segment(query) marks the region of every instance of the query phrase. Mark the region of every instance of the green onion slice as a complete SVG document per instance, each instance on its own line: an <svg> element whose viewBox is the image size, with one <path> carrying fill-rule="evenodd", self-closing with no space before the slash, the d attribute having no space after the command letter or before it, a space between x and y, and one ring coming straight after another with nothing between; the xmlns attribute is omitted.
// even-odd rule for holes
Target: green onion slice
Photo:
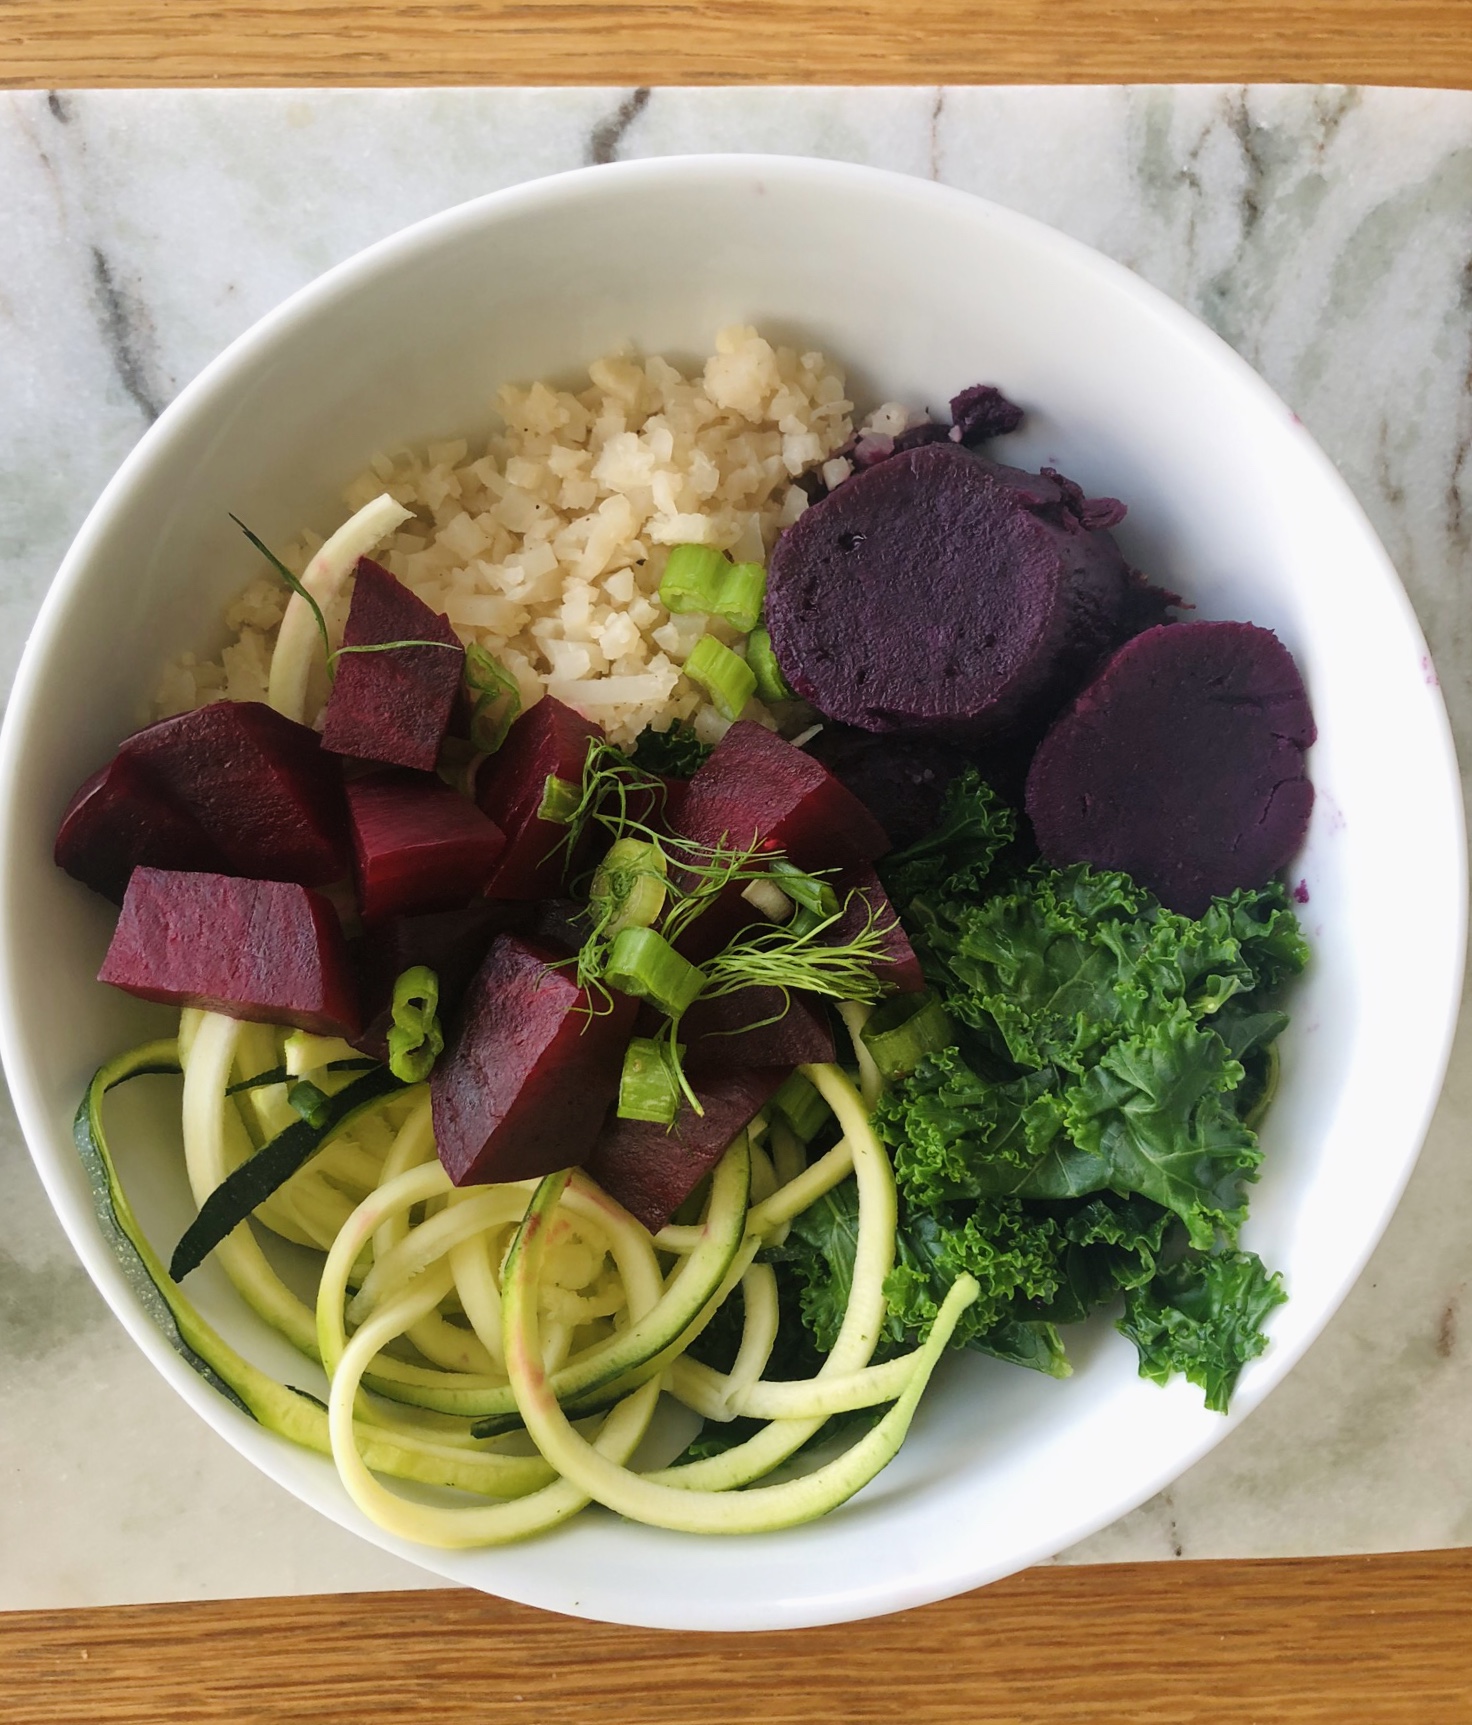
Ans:
<svg viewBox="0 0 1472 1725"><path fill-rule="evenodd" d="M955 1027L938 998L928 993L892 996L877 1006L859 1033L886 1082L892 1082L913 1072L925 1055L954 1046L956 1041Z"/></svg>
<svg viewBox="0 0 1472 1725"><path fill-rule="evenodd" d="M766 585L766 571L761 564L748 562L728 565L722 577L714 612L744 634L754 629L761 617Z"/></svg>
<svg viewBox="0 0 1472 1725"><path fill-rule="evenodd" d="M813 1084L800 1072L794 1071L774 1095L771 1106L777 1111L803 1143L810 1141L830 1116L831 1111L828 1104Z"/></svg>
<svg viewBox="0 0 1472 1725"><path fill-rule="evenodd" d="M794 700L794 692L786 681L772 647L770 633L764 628L753 628L749 634L746 646L746 660L755 677L757 696L766 703Z"/></svg>
<svg viewBox="0 0 1472 1725"><path fill-rule="evenodd" d="M582 790L579 785L555 775L548 775L545 781L542 800L538 810L538 818L560 825L569 825L579 813L583 802Z"/></svg>
<svg viewBox="0 0 1472 1725"><path fill-rule="evenodd" d="M439 997L437 973L426 965L407 968L395 981L392 1000L392 1023L387 1034L390 1072L405 1084L419 1083L427 1079L444 1045L443 1033L437 1014Z"/></svg>
<svg viewBox="0 0 1472 1725"><path fill-rule="evenodd" d="M670 1125L674 1122L680 1101L680 1093L663 1043L657 1039L636 1037L630 1040L625 1056L620 1083L617 1112L620 1118Z"/></svg>
<svg viewBox="0 0 1472 1725"><path fill-rule="evenodd" d="M677 1018L693 1003L706 983L705 973L676 952L664 937L648 927L625 928L613 941L604 974L608 986L649 1001L670 1018Z"/></svg>
<svg viewBox="0 0 1472 1725"><path fill-rule="evenodd" d="M718 712L727 719L736 720L756 691L756 676L743 658L709 634L699 640L685 662L684 670L690 678L705 689Z"/></svg>
<svg viewBox="0 0 1472 1725"><path fill-rule="evenodd" d="M627 928L652 926L659 916L666 901L667 861L659 844L635 838L621 838L614 842L595 871L589 893L600 935L610 939Z"/></svg>
<svg viewBox="0 0 1472 1725"><path fill-rule="evenodd" d="M512 724L521 712L522 702L519 684L494 656L477 644L469 644L465 650L464 682L471 701L470 740L477 752L489 754L499 750Z"/></svg>

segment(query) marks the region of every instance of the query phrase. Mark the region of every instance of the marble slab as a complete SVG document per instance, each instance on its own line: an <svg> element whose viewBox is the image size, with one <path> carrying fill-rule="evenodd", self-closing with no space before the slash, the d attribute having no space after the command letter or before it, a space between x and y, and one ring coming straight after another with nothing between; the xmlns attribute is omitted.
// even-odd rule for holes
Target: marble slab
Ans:
<svg viewBox="0 0 1472 1725"><path fill-rule="evenodd" d="M1048 220L1136 269L1218 329L1288 399L1348 477L1397 563L1430 638L1465 761L1472 761L1472 612L1468 603L1472 492L1472 94L1299 88L668 90L46 93L0 95L0 677L7 686L41 595L83 515L119 461L167 401L223 345L304 281L371 241L461 199L586 162L699 150L770 150L844 158L945 180ZM33 1607L437 1585L436 1579L340 1532L256 1474L171 1394L102 1305L55 1224L8 1111L0 1139L0 1606ZM1362 1281L1307 1359L1251 1420L1171 1489L1062 1560L1342 1553L1472 1543L1472 1155L1472 1032L1464 1026L1440 1110L1410 1190Z"/></svg>

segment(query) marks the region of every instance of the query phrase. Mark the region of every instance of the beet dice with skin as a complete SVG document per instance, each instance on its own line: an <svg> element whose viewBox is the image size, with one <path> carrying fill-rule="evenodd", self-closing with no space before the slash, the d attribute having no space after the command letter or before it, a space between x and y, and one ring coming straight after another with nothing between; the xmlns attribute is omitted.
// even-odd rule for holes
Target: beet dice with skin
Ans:
<svg viewBox="0 0 1472 1725"><path fill-rule="evenodd" d="M466 996L459 1025L430 1078L434 1133L441 1162L457 1186L534 1178L584 1161L619 1086L623 1056L635 1016L636 1002L614 993L611 1010L590 1014L588 999L567 969L553 968L558 955L512 934L496 939Z"/></svg>
<svg viewBox="0 0 1472 1725"><path fill-rule="evenodd" d="M483 764L477 782L476 799L480 809L505 833L508 843L484 888L487 897L529 900L558 897L568 868L567 828L538 816L549 775L580 785L590 742L603 737L599 727L554 698L547 695L514 722L500 751Z"/></svg>
<svg viewBox="0 0 1472 1725"><path fill-rule="evenodd" d="M373 924L396 915L454 909L481 891L506 843L504 833L472 803L437 778L392 769L349 782L346 790L359 904L364 923Z"/></svg>
<svg viewBox="0 0 1472 1725"><path fill-rule="evenodd" d="M55 842L54 859L61 868L114 903L121 904L133 869L141 865L191 872L223 872L227 858L192 817L176 805L127 756L117 756L79 789L64 815Z"/></svg>
<svg viewBox="0 0 1472 1725"><path fill-rule="evenodd" d="M197 1007L252 1021L288 1025L317 1034L353 1038L361 1023L347 950L336 915L327 899L297 884L139 867L134 871L99 979L141 998L178 1007Z"/></svg>
<svg viewBox="0 0 1472 1725"><path fill-rule="evenodd" d="M777 988L749 987L730 994L699 999L680 1019L680 1040L685 1046L684 1067L698 1086L703 1079L729 1076L761 1067L791 1067L805 1063L831 1063L836 1058L833 1033L823 1002L799 992L784 993Z"/></svg>
<svg viewBox="0 0 1472 1725"><path fill-rule="evenodd" d="M652 1233L662 1227L720 1159L731 1142L787 1079L790 1067L761 1068L703 1081L694 1086L705 1112L700 1116L685 1102L672 1127L610 1116L585 1165L589 1175Z"/></svg>
<svg viewBox="0 0 1472 1725"><path fill-rule="evenodd" d="M670 826L673 835L703 846L779 850L801 869L818 870L870 861L889 850L889 838L873 815L819 761L757 724L741 720L734 724L691 781L683 804ZM759 915L741 897L741 885L735 882L692 925L679 947L693 959L710 955Z"/></svg>
<svg viewBox="0 0 1472 1725"><path fill-rule="evenodd" d="M442 1025L452 1032L464 994L497 935L509 932L526 933L534 909L527 904L475 899L458 909L393 917L366 930L356 946L356 967L365 1027L353 1044L381 1062L388 1059L387 1041L394 984L404 971L422 964L435 972L439 988L438 1015Z"/></svg>
<svg viewBox="0 0 1472 1725"><path fill-rule="evenodd" d="M461 686L465 652L452 626L380 565L365 557L357 565L354 589L343 637L343 647L381 646L394 640L440 643L370 652L344 652L338 659L333 688L325 710L322 739L324 747L337 754L428 771L434 770Z"/></svg>
<svg viewBox="0 0 1472 1725"><path fill-rule="evenodd" d="M128 738L118 751L171 805L191 818L223 855L223 872L264 881L288 881L307 886L319 886L346 876L350 866L340 765L323 751L315 732L288 719L262 703L221 701L156 723Z"/></svg>
<svg viewBox="0 0 1472 1725"><path fill-rule="evenodd" d="M1133 575L1101 524L1109 517L1057 474L1029 474L979 457L955 443L929 443L856 474L786 529L774 549L767 574L766 617L774 650L791 688L830 718L871 731L932 731L974 744L1050 717L1126 632L1123 623Z"/></svg>
<svg viewBox="0 0 1472 1725"><path fill-rule="evenodd" d="M1055 723L1036 752L1027 781L1026 807L1044 859L1057 867L1079 862L1126 872L1178 913L1199 918L1215 897L1264 884L1293 858L1304 839L1314 796L1303 758L1316 733L1303 683L1290 653L1270 631L1247 623L1201 621L1156 627L1125 644Z"/></svg>

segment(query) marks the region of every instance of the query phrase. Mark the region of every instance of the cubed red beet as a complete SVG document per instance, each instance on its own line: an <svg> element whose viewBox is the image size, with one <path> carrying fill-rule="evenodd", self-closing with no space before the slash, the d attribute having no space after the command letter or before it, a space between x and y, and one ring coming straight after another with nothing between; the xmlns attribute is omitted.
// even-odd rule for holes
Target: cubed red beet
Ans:
<svg viewBox="0 0 1472 1725"><path fill-rule="evenodd" d="M755 1069L702 1082L694 1086L705 1112L700 1116L686 1103L672 1127L618 1118L611 1113L585 1165L589 1175L652 1233L663 1227L729 1147L730 1143L772 1096L789 1075L790 1067Z"/></svg>
<svg viewBox="0 0 1472 1725"><path fill-rule="evenodd" d="M477 782L476 803L505 834L508 842L484 889L488 897L507 899L555 898L561 892L569 863L566 844L568 828L538 817L549 775L580 785L590 742L603 736L599 727L549 695L515 720L500 751L483 764Z"/></svg>
<svg viewBox="0 0 1472 1725"><path fill-rule="evenodd" d="M55 863L94 890L120 905L134 868L141 865L191 872L222 872L227 865L223 853L192 817L174 804L132 760L119 755L78 789L61 821L54 848Z"/></svg>
<svg viewBox="0 0 1472 1725"><path fill-rule="evenodd" d="M327 899L297 884L139 867L134 870L99 979L141 998L178 1007L199 1007L241 1019L291 1026L318 1034L354 1037L361 1023L347 950L336 915Z"/></svg>
<svg viewBox="0 0 1472 1725"><path fill-rule="evenodd" d="M433 776L390 770L348 782L346 790L359 904L364 924L373 924L392 916L456 908L481 891L507 841L498 827L469 800Z"/></svg>
<svg viewBox="0 0 1472 1725"><path fill-rule="evenodd" d="M759 847L781 851L801 869L818 870L870 861L889 850L889 839L875 817L819 761L757 724L743 720L733 725L690 782L685 801L670 826L674 835L704 846ZM740 884L731 887L693 923L679 948L694 960L709 956L758 915L742 898Z"/></svg>
<svg viewBox="0 0 1472 1725"><path fill-rule="evenodd" d="M465 651L448 619L428 607L387 570L366 557L359 560L343 641L345 648L411 640L443 644L341 655L324 717L322 740L328 750L344 755L429 771L434 770L462 681Z"/></svg>
<svg viewBox="0 0 1472 1725"><path fill-rule="evenodd" d="M915 993L923 991L926 985L919 961L898 916L875 871L864 864L842 873L833 883L844 908L842 916L823 937L833 945L842 945L851 941L862 931L871 914L883 932L883 957L876 967L878 978L890 993Z"/></svg>
<svg viewBox="0 0 1472 1725"><path fill-rule="evenodd" d="M526 933L534 910L529 904L475 899L458 909L391 918L366 930L356 946L355 962L365 1027L353 1044L380 1061L387 1061L387 1032L391 1024L391 1006L394 984L404 971L423 964L435 972L439 987L438 1013L443 1026L452 1035L465 992L497 935L508 932Z"/></svg>
<svg viewBox="0 0 1472 1725"><path fill-rule="evenodd" d="M680 1039L685 1046L684 1067L696 1083L764 1067L791 1067L804 1063L829 1063L835 1060L834 1037L823 1002L796 991L786 996L777 988L750 987L728 995L701 999L681 1018Z"/></svg>
<svg viewBox="0 0 1472 1725"><path fill-rule="evenodd" d="M1263 884L1290 862L1304 840L1314 796L1303 758L1316 733L1303 683L1291 654L1271 631L1247 623L1201 621L1154 627L1124 645L1051 728L1034 757L1027 783L1026 808L1045 860L1057 866L1080 862L1125 871L1178 913L1199 918L1214 897Z"/></svg>
<svg viewBox="0 0 1472 1725"><path fill-rule="evenodd" d="M434 1131L441 1162L457 1186L537 1177L582 1162L595 1141L603 1118L618 1089L623 1057L636 1011L635 1001L615 993L611 1010L590 1013L588 997L567 969L555 969L556 954L513 935L502 935L494 943L466 996L459 1026L430 1078Z"/></svg>
<svg viewBox="0 0 1472 1725"><path fill-rule="evenodd" d="M830 718L873 731L925 730L976 743L1050 717L1122 636L1131 572L1080 489L1055 474L1032 474L991 462L953 443L930 443L858 473L802 515L779 539L769 564L765 617L778 660L792 688Z"/></svg>
<svg viewBox="0 0 1472 1725"><path fill-rule="evenodd" d="M340 763L323 752L315 731L288 719L262 703L221 701L156 723L126 739L118 753L139 769L166 799L193 819L225 857L224 870L249 878L317 886L345 877L350 867Z"/></svg>

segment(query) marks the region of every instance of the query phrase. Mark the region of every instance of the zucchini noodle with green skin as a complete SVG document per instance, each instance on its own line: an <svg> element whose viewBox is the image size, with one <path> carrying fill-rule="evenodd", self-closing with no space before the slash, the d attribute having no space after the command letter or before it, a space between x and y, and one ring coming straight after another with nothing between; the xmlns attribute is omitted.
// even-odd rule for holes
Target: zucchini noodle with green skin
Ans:
<svg viewBox="0 0 1472 1725"><path fill-rule="evenodd" d="M399 1537L448 1549L508 1543L557 1526L595 1500L629 1518L696 1533L755 1533L802 1522L841 1504L893 1458L958 1315L978 1292L969 1276L957 1280L923 1346L872 1366L885 1314L883 1283L894 1263L894 1179L861 1094L837 1065L801 1068L837 1121L839 1142L812 1162L781 1118L759 1116L730 1146L712 1174L701 1220L650 1234L581 1172L458 1190L437 1161L427 1089L414 1084L356 1106L362 1084L333 1111L320 1103L363 1076L338 1044L205 1012L185 1011L177 1041L149 1044L99 1070L77 1115L77 1137L105 1233L170 1342L214 1387L269 1429L333 1458L346 1491L364 1515ZM285 1132L302 1142L301 1108L314 1108L309 1158L246 1215L260 1188L222 1216L214 1258L249 1307L326 1376L326 1397L275 1382L241 1357L204 1321L137 1226L103 1134L103 1097L117 1082L162 1071L182 1074L184 1163L199 1206ZM778 1285L761 1249L780 1244L793 1217L852 1174L859 1190L858 1242L850 1296L834 1347L813 1379L767 1381L779 1327ZM707 1420L769 1420L758 1434L714 1457L638 1474L628 1466L665 1392ZM793 1455L834 1414L891 1404L859 1442L802 1478L752 1487ZM696 1362L685 1351L738 1288L742 1302L740 1341L727 1373ZM302 1301L275 1269L256 1228L324 1254L313 1305ZM395 1490L387 1481L454 1489L491 1502L425 1502ZM867 1009L844 1012L856 1044ZM291 1083L316 1087L293 1106Z"/></svg>

